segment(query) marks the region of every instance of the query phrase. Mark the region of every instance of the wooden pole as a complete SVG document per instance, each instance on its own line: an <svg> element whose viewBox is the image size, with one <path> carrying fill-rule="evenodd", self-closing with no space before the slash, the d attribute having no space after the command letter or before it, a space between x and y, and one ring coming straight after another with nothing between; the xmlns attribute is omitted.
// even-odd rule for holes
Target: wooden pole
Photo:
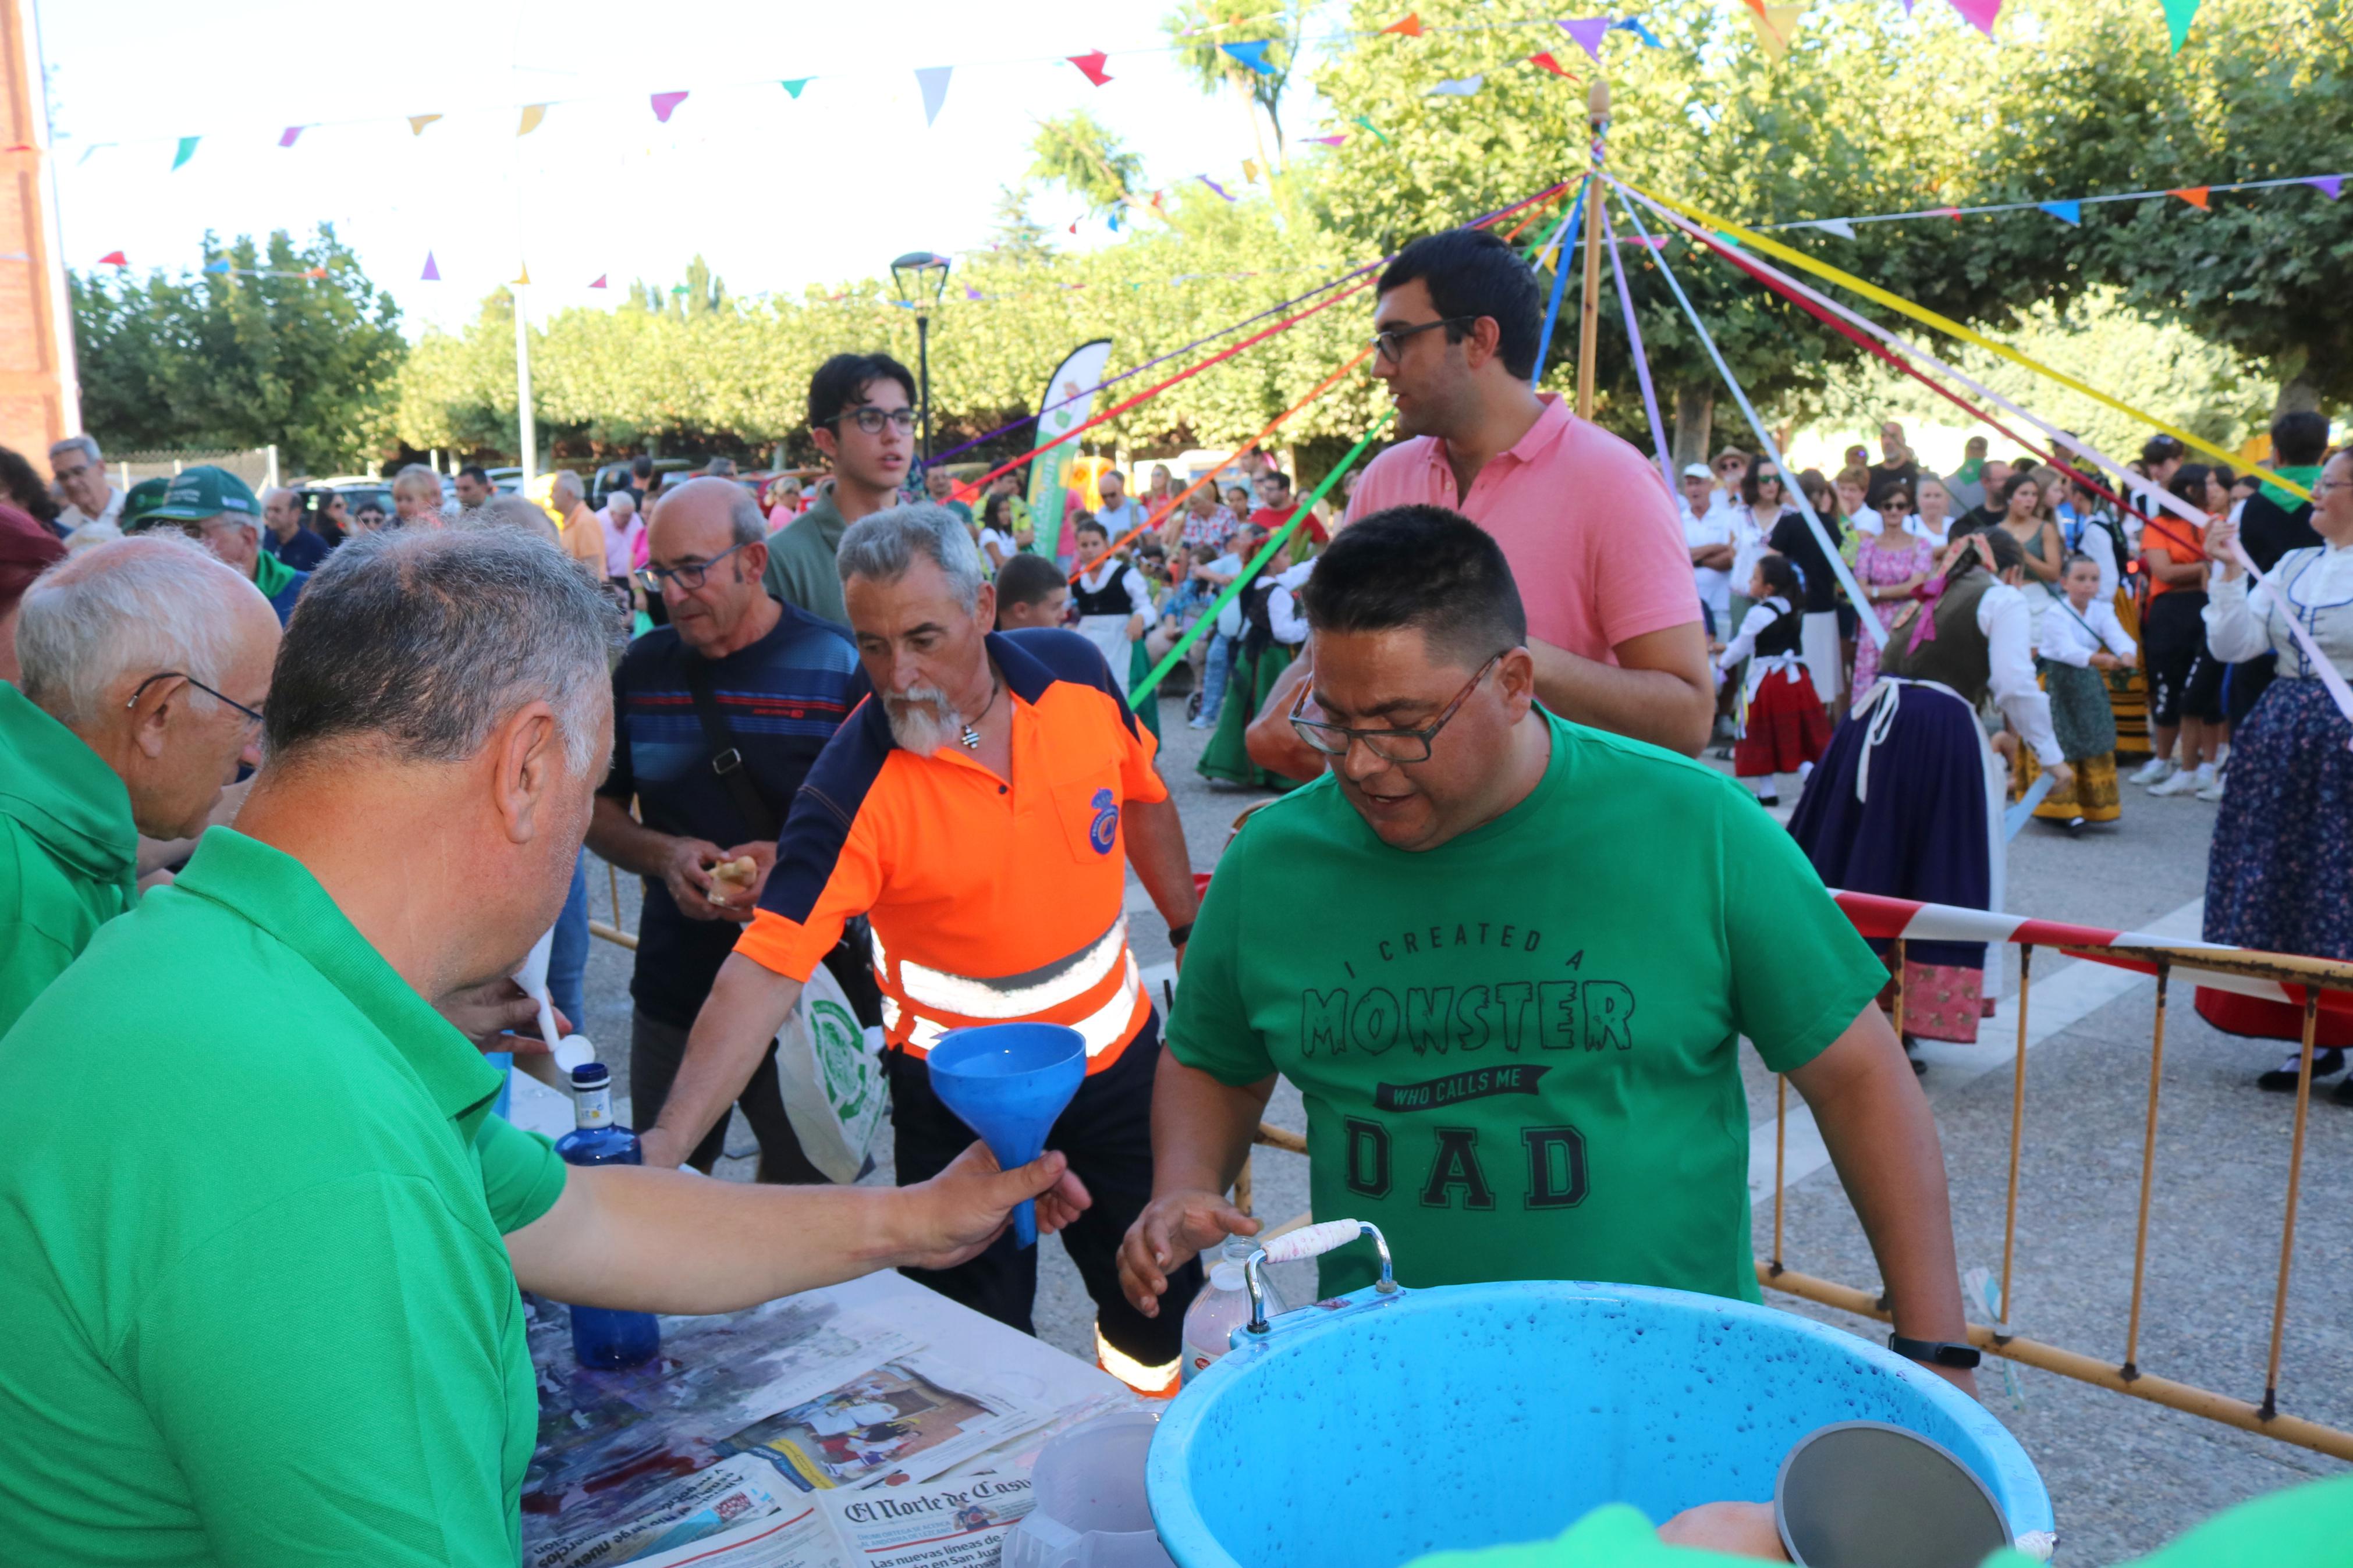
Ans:
<svg viewBox="0 0 2353 1568"><path fill-rule="evenodd" d="M2297 1085L2280 1260L2268 1353L2265 1389L2260 1414L2268 1421L2276 1415L2278 1381L2307 1117L2313 1078L2319 991L2306 986Z"/></svg>
<svg viewBox="0 0 2353 1568"><path fill-rule="evenodd" d="M2155 1011L2132 1289L2125 1355L2119 1374L2128 1382L2141 1375L2137 1363L2137 1337L2142 1313L2163 1062L2169 965L2160 963L2157 973Z"/></svg>
<svg viewBox="0 0 2353 1568"><path fill-rule="evenodd" d="M1602 192L1600 179L1604 142L1609 116L1609 96L1606 79L1596 73L1588 93L1588 116L1592 137L1584 218L1583 276L1579 346L1577 373L1577 415L1588 420L1593 414L1601 260L1599 211Z"/></svg>

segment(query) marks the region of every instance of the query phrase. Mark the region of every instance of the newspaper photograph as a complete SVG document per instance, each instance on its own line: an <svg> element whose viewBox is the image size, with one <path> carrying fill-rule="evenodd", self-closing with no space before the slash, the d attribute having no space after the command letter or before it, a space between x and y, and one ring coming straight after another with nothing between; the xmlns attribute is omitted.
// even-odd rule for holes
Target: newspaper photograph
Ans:
<svg viewBox="0 0 2353 1568"><path fill-rule="evenodd" d="M883 1363L739 1431L717 1446L722 1453L750 1455L766 1460L790 1486L807 1491L870 1485L890 1478L894 1483L924 1481L1051 1420L1054 1412L910 1355Z"/></svg>
<svg viewBox="0 0 2353 1568"><path fill-rule="evenodd" d="M774 1490L776 1477L772 1469L747 1457L724 1459L661 1490L619 1527L596 1526L553 1535L532 1545L524 1554L530 1568L605 1568L701 1542L750 1521L766 1519L783 1510ZM796 1493L786 1492L798 1512L807 1507Z"/></svg>

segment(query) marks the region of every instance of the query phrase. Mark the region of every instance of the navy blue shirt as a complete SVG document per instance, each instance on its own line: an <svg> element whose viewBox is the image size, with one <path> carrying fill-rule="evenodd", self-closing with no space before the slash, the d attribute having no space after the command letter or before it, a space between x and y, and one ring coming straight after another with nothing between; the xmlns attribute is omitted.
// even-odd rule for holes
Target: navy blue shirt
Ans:
<svg viewBox="0 0 2353 1568"><path fill-rule="evenodd" d="M330 553L331 546L317 534L306 527L298 529L291 540L281 542L272 530L262 530L264 548L290 567L303 573L313 571Z"/></svg>
<svg viewBox="0 0 2353 1568"><path fill-rule="evenodd" d="M785 604L777 626L761 640L712 662L685 646L673 627L659 627L632 642L614 674L615 737L610 774L599 792L626 805L634 795L641 821L659 831L732 847L759 837L711 763L714 752L697 717L687 672L702 664L753 784L779 825L789 816L795 795L865 684L846 629ZM681 912L662 879L646 879L631 995L649 1017L680 1027L690 1026L743 928L732 921L692 921Z"/></svg>

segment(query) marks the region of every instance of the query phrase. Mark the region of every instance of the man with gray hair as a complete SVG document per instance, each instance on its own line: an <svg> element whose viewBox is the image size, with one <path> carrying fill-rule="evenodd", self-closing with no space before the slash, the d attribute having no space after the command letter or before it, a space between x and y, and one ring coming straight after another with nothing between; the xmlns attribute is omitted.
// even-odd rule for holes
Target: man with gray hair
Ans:
<svg viewBox="0 0 2353 1568"><path fill-rule="evenodd" d="M602 591L541 542L495 530L400 530L352 542L330 558L290 629L267 718L267 758L236 827L212 830L180 879L111 926L3 1039L12 1125L0 1167L0 1536L24 1562L508 1563L518 1561L522 1487L537 1433L537 1396L518 1286L565 1302L652 1312L722 1313L900 1263L952 1264L992 1240L1025 1197L1054 1226L1084 1206L1059 1153L1004 1173L976 1143L938 1180L910 1188L778 1188L623 1165L575 1169L489 1110L497 1078L431 1004L510 974L560 904L606 759L607 618Z"/></svg>
<svg viewBox="0 0 2353 1568"><path fill-rule="evenodd" d="M237 475L218 467L203 466L185 469L172 479L159 502L133 521L132 531L142 532L162 528L183 531L253 583L269 603L282 625L291 616L295 603L308 582L309 573L297 570L261 548L260 509L249 487Z"/></svg>
<svg viewBox="0 0 2353 1568"><path fill-rule="evenodd" d="M1197 903L1181 821L1155 765L1155 739L1131 713L1094 645L1058 627L994 633L995 594L961 519L921 502L873 512L848 527L836 557L857 653L874 694L836 731L794 800L751 923L720 969L658 1120L643 1134L649 1164L683 1160L743 1091L808 978L857 916L870 916L889 1058L898 1173L910 1180L945 1167L966 1135L929 1082L927 1054L950 1028L1020 1020L1069 1026L1083 1041L1088 1074L1053 1134L1094 1199L1063 1239L1096 1304L1098 1353L1106 1369L1146 1392L1174 1389L1183 1305L1199 1281L1198 1264L1174 1272L1175 1310L1145 1318L1119 1291L1115 1253L1124 1229L1152 1196L1151 1091L1160 1049L1157 1021L1126 933L1125 870L1131 864L1164 920L1180 961ZM1008 1239L960 1268L910 1276L1011 1326L1030 1331L1037 1252Z"/></svg>
<svg viewBox="0 0 2353 1568"><path fill-rule="evenodd" d="M118 527L127 492L114 488L106 478L99 442L85 433L53 443L47 453L55 487L65 504L56 524L68 537L78 528L95 522Z"/></svg>
<svg viewBox="0 0 2353 1568"><path fill-rule="evenodd" d="M133 904L139 835L174 840L200 832L240 761L259 762L259 718L280 637L276 616L250 583L206 552L167 535L115 540L78 553L46 573L23 596L15 630L23 689L0 683L0 926L13 934L0 944L0 1032L4 1032L88 945L100 926Z"/></svg>

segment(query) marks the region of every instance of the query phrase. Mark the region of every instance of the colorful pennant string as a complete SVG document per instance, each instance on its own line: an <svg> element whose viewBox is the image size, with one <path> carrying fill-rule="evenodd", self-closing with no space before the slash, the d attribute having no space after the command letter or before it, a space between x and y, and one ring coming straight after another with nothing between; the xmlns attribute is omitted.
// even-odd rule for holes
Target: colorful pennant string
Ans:
<svg viewBox="0 0 2353 1568"><path fill-rule="evenodd" d="M1093 86L1101 87L1113 79L1104 69L1108 57L1104 51L1097 49L1086 54L1068 57L1069 62L1077 68Z"/></svg>

